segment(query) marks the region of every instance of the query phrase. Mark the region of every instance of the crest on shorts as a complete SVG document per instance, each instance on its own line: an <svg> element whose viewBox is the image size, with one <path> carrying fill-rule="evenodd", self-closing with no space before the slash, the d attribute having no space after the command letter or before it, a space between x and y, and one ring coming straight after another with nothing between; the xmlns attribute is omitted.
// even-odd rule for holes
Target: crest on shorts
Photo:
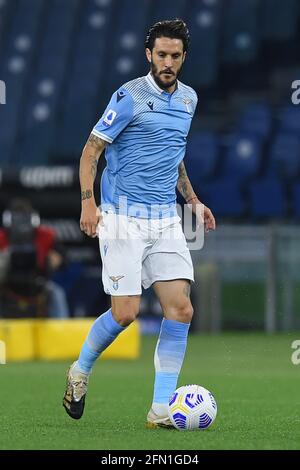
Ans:
<svg viewBox="0 0 300 470"><path fill-rule="evenodd" d="M119 275L121 276L112 276L108 277L113 281L113 288L116 290L118 290L119 286L118 281L123 278L124 278L124 275Z"/></svg>

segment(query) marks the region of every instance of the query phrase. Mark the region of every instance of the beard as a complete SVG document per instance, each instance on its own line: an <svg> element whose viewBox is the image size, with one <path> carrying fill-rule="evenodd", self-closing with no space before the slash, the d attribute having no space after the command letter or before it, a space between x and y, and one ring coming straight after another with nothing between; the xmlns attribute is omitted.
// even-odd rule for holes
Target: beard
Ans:
<svg viewBox="0 0 300 470"><path fill-rule="evenodd" d="M162 72L159 73L155 64L154 64L152 60L150 65L151 69L151 72L154 79L156 83L161 89L166 90L171 87L176 83L177 79L179 76L183 65L180 67L176 74L167 69L163 71L165 72L169 72L171 81L167 83L164 82L160 77L162 74Z"/></svg>

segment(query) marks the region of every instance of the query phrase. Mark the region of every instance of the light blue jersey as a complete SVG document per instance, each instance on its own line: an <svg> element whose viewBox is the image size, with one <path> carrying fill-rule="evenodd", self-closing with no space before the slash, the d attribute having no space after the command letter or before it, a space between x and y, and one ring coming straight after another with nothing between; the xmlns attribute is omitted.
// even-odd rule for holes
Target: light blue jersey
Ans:
<svg viewBox="0 0 300 470"><path fill-rule="evenodd" d="M168 217L176 214L176 188L178 177L178 166L185 156L186 141L197 103L197 96L194 90L178 81L178 87L171 95L158 87L150 73L146 76L138 78L127 83L114 93L103 115L92 131L93 134L109 143L105 155L108 164L103 173L101 183L101 203L103 208L110 207L117 212L144 218L153 218Z"/></svg>

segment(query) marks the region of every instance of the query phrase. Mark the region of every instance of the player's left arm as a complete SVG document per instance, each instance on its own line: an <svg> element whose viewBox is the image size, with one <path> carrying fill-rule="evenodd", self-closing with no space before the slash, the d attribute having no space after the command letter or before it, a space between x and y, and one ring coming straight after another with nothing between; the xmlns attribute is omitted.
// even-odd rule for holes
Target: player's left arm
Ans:
<svg viewBox="0 0 300 470"><path fill-rule="evenodd" d="M192 205L192 211L197 217L200 212L202 218L204 221L205 229L206 231L215 230L216 226L215 219L210 209L201 202L194 191L191 183L188 177L185 166L183 160L179 165L178 170L179 176L178 174L177 188L180 193L188 204Z"/></svg>

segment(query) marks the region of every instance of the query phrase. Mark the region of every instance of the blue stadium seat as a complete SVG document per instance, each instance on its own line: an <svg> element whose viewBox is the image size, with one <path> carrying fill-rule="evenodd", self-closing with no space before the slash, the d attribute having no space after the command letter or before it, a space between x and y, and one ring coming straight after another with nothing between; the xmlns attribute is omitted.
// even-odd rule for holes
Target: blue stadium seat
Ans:
<svg viewBox="0 0 300 470"><path fill-rule="evenodd" d="M240 179L238 180L248 179L257 175L260 169L261 161L262 145L260 140L255 136L244 134L239 134L232 137L229 147L225 155L224 159L222 172L223 176L232 179Z"/></svg>
<svg viewBox="0 0 300 470"><path fill-rule="evenodd" d="M203 202L210 208L216 217L240 217L245 214L246 206L245 198L242 191L242 187L240 183L227 180L217 180L205 185L200 189L199 193Z"/></svg>
<svg viewBox="0 0 300 470"><path fill-rule="evenodd" d="M247 133L252 134L265 139L269 136L271 130L272 120L271 115L271 111L269 106L264 104L254 104L246 107L240 119L239 126L239 131Z"/></svg>
<svg viewBox="0 0 300 470"><path fill-rule="evenodd" d="M17 148L18 125L23 125L21 110L22 100L27 90L25 87L32 68L33 52L38 53L39 49L36 41L39 24L46 4L44 0L20 0L17 2L10 2L14 7L13 15L11 19L11 26L6 38L5 47L2 51L0 65L0 78L5 81L7 89L7 104L1 108L2 119L0 129L0 143L1 149L4 149L6 164L13 162L13 157L14 149Z"/></svg>
<svg viewBox="0 0 300 470"><path fill-rule="evenodd" d="M219 149L219 145L218 138L213 133L205 132L200 132L192 134L188 141L185 162L186 168L192 182L195 185L201 184L202 181L212 177L215 172L217 164Z"/></svg>
<svg viewBox="0 0 300 470"><path fill-rule="evenodd" d="M263 180L258 180L250 184L249 188L250 204L251 213L254 218L261 218L284 217L287 211L287 204L285 190L281 181L274 179L267 179Z"/></svg>
<svg viewBox="0 0 300 470"><path fill-rule="evenodd" d="M55 58L61 57L61 60L66 60L66 56L71 46L71 35L73 31L77 17L77 13L79 4L79 0L68 0L68 2L61 2L61 0L54 0L50 5L44 27L44 31L43 42L42 41L40 56L44 58Z"/></svg>
<svg viewBox="0 0 300 470"><path fill-rule="evenodd" d="M116 24L115 35L118 39L113 42L111 54L110 58L111 62L108 69L108 76L109 88L111 93L117 89L122 84L144 73L147 69L144 48L145 32L148 25L148 13L150 4L150 0L123 0L118 6L118 15L116 18Z"/></svg>
<svg viewBox="0 0 300 470"><path fill-rule="evenodd" d="M59 31L59 30L51 34L50 31L44 39L41 49L40 58L53 60L54 58L64 60L70 50L71 44L70 39L71 31Z"/></svg>
<svg viewBox="0 0 300 470"><path fill-rule="evenodd" d="M293 135L281 133L277 135L273 143L271 148L268 169L268 174L282 178L295 178L299 175L300 163L300 139Z"/></svg>
<svg viewBox="0 0 300 470"><path fill-rule="evenodd" d="M77 162L79 157L92 129L96 122L95 114L94 112L95 100L86 100L83 102L73 103L64 114L64 118L59 127L59 131L56 140L59 144L57 146L56 153L67 163Z"/></svg>
<svg viewBox="0 0 300 470"><path fill-rule="evenodd" d="M242 2L239 0L227 0L224 14L225 28L223 42L224 46L223 53L223 59L225 63L233 64L238 63L247 63L256 59L258 52L260 38L259 29L259 16L260 0L243 0Z"/></svg>
<svg viewBox="0 0 300 470"><path fill-rule="evenodd" d="M48 163L54 141L54 130L63 81L66 73L66 63L68 63L68 54L71 47L72 32L76 19L77 8L79 4L79 0L69 0L67 4L58 0L53 0L48 6L47 15L45 19L42 37L40 43L40 51L28 89L27 96L22 112L22 120L25 124L20 127L19 144L14 157L18 164L31 164Z"/></svg>
<svg viewBox="0 0 300 470"><path fill-rule="evenodd" d="M206 86L210 85L216 80L219 63L219 47L220 33L221 11L221 6L220 2L209 2L194 0L188 2L188 10L187 21L191 34L192 39L191 44L183 71L183 81L187 81L187 83L196 88L202 86Z"/></svg>
<svg viewBox="0 0 300 470"><path fill-rule="evenodd" d="M24 55L28 58L33 54L34 50L33 44L34 46L36 43L36 38L42 14L46 3L45 0L21 0L16 4L16 8L13 15L13 20L9 34L7 45L5 52L5 58L9 57L15 54L20 54ZM27 46L25 43L21 38L27 38Z"/></svg>
<svg viewBox="0 0 300 470"><path fill-rule="evenodd" d="M299 136L300 138L300 106L291 105L290 106L286 106L282 111L280 115L281 130L284 131L294 133L294 134Z"/></svg>
<svg viewBox="0 0 300 470"><path fill-rule="evenodd" d="M60 116L56 139L60 144L58 150L60 157L68 162L78 158L91 129L96 121L96 116L103 112L110 95L104 89L104 76L109 84L105 59L111 30L113 24L116 5L114 1L105 1L85 0L82 4L83 9L80 16L80 22L73 47L74 53L69 72L70 79L66 82L66 91L61 105Z"/></svg>
<svg viewBox="0 0 300 470"><path fill-rule="evenodd" d="M131 1L127 0L123 0L116 29L116 35L118 39L113 46L111 58L111 63L108 69L108 81L110 85L110 90L114 91L121 85L126 82L135 78L140 75L144 75L148 70L143 46L145 38L145 31L147 28L147 14L148 0L137 0ZM128 11L132 9L135 11L135 15L128 16Z"/></svg>
<svg viewBox="0 0 300 470"><path fill-rule="evenodd" d="M45 56L41 58L34 75L34 79L32 82L32 88L31 93L37 93L38 91L36 88L41 82L47 80L53 80L56 84L56 90L59 91L66 73L65 57L62 61L60 56L52 57Z"/></svg>
<svg viewBox="0 0 300 470"><path fill-rule="evenodd" d="M53 103L41 100L31 102L27 109L26 119L23 132L21 134L18 148L15 153L15 160L18 165L47 165L49 162L49 157L53 144L55 124L55 107Z"/></svg>
<svg viewBox="0 0 300 470"><path fill-rule="evenodd" d="M16 0L5 0L1 2L0 3L0 55L2 54L5 48L6 42L7 34L9 30L12 18L17 7Z"/></svg>

